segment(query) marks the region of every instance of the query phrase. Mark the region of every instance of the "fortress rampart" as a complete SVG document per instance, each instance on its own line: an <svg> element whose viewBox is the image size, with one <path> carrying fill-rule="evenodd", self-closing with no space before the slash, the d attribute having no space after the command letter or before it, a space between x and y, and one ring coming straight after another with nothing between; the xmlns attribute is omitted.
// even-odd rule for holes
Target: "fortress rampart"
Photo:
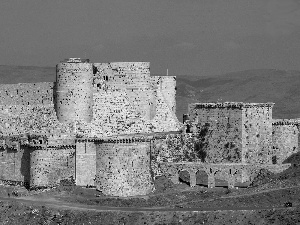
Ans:
<svg viewBox="0 0 300 225"><path fill-rule="evenodd" d="M243 150L242 161L243 163L260 164L266 163L270 164L272 155L272 109L275 103L256 104L251 103L254 105L251 107L246 107L243 109L242 118L243 123L242 132L242 140Z"/></svg>
<svg viewBox="0 0 300 225"><path fill-rule="evenodd" d="M132 102L136 111L145 119L151 120L155 115L155 94L156 96L155 90L157 87L153 88L153 83L150 77L150 63L146 62L113 62L111 63L95 63L94 65L96 73L94 75L94 86L98 92L102 92L108 90L113 92L116 90L125 92L129 102Z"/></svg>
<svg viewBox="0 0 300 225"><path fill-rule="evenodd" d="M98 188L109 194L125 196L150 193L153 189L150 154L151 144L155 138L162 138L164 134L155 134L154 138L150 133L161 132L178 131L181 126L175 115L176 105L175 101L176 83L175 77L166 77L162 78L150 76L150 62L129 62L91 63L87 60L76 58L70 58L59 63L56 68L56 82L27 84L20 84L0 85L0 133L5 136L19 136L17 141L3 140L2 147L2 159L0 167L2 174L2 180L10 180L27 183L32 187L49 186L57 185L63 179L74 178L77 185L95 185L95 175L104 176L129 165L129 167L120 174L115 174L107 180L97 180ZM118 190L123 184L114 178L124 180L124 187ZM26 134L25 140L19 141L22 134ZM107 171L107 165L111 162L111 166ZM109 157L108 162L102 159ZM117 134L118 137L109 137ZM107 187L112 187L111 192ZM113 164L118 162L122 164ZM127 137L119 137L123 135Z"/></svg>
<svg viewBox="0 0 300 225"><path fill-rule="evenodd" d="M274 164L278 164L285 163L289 158L291 156L299 151L298 149L299 147L298 143L299 139L299 133L298 122L297 122L293 120L282 120L276 119L278 120L273 120L272 129L272 134L273 132L272 139L273 146L272 163Z"/></svg>
<svg viewBox="0 0 300 225"><path fill-rule="evenodd" d="M228 107L220 104L194 104L189 106L189 117L193 124L191 129L196 133L197 138L201 140L202 145L199 151L203 152L203 160L208 163L235 163L242 162L242 113L240 105L228 105Z"/></svg>
<svg viewBox="0 0 300 225"><path fill-rule="evenodd" d="M200 141L198 151L202 152L203 160L208 163L271 163L272 143L272 111L273 103L238 103L227 102L223 103L205 103L189 104L189 118L191 122L191 129Z"/></svg>
<svg viewBox="0 0 300 225"><path fill-rule="evenodd" d="M77 185L83 185L81 186L90 185L94 186L95 184L96 168L96 143L92 141L82 140L76 140L76 162L75 180Z"/></svg>
<svg viewBox="0 0 300 225"><path fill-rule="evenodd" d="M30 159L30 187L53 186L59 184L60 180L66 179L74 176L75 164L75 146L71 147L66 148L44 148L36 149L31 152Z"/></svg>
<svg viewBox="0 0 300 225"><path fill-rule="evenodd" d="M56 82L52 83L18 84L0 85L0 134L5 138L0 139L0 179L26 183L33 187L57 185L61 180L74 178L77 185L92 185L107 195L124 196L145 195L154 190L153 180L156 176L164 174L163 163L179 163L191 161L207 165L204 169L210 177L220 178L225 176L231 187L235 181L248 181L252 172L248 174L240 166L250 168L261 168L254 165L267 165L266 167L280 170L288 167L274 164L281 164L298 151L298 120L272 120L272 111L273 103L246 103L236 102L214 103L198 103L189 105L189 112L185 119L187 130L176 118L176 78L171 76L150 76L150 62L129 62L91 63L86 59L70 58L58 64ZM173 167L181 169L187 165L177 166ZM193 164L186 167L197 169ZM193 183L195 177L192 170ZM236 168L241 168L238 174Z"/></svg>
<svg viewBox="0 0 300 225"><path fill-rule="evenodd" d="M17 149L6 147L4 147L0 148L0 180L3 180L13 182L20 182L26 185L28 185L30 181L30 157L31 149L25 146L21 146L21 147Z"/></svg>
<svg viewBox="0 0 300 225"><path fill-rule="evenodd" d="M31 83L9 84L0 84L0 105L5 105L9 106L14 105L20 105L24 106L35 105L44 104L42 105L52 104L54 95L53 91L54 83L52 82L43 82L39 83Z"/></svg>
<svg viewBox="0 0 300 225"><path fill-rule="evenodd" d="M123 197L135 195L143 195L148 194L154 190L150 168L150 141L142 138L122 138L109 139L98 145L97 154L97 158L96 187L106 195L121 196Z"/></svg>

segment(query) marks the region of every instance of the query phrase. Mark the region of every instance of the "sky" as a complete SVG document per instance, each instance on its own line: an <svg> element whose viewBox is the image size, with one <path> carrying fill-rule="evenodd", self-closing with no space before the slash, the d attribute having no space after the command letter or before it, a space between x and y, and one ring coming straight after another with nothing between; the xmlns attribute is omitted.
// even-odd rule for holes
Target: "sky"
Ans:
<svg viewBox="0 0 300 225"><path fill-rule="evenodd" d="M39 66L49 66L54 67L57 63L65 58L74 57L88 58L93 62L142 61L151 62L151 74L166 74L167 68L170 75L182 75L209 76L250 69L265 69L300 70L300 0L129 0L0 0L0 65Z"/></svg>

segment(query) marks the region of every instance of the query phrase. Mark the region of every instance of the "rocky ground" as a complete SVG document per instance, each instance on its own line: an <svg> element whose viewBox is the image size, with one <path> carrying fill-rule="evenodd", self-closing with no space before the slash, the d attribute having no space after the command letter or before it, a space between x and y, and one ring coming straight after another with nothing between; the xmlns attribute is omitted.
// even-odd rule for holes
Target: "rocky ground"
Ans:
<svg viewBox="0 0 300 225"><path fill-rule="evenodd" d="M224 187L209 189L205 186L198 185L192 189L184 182L178 185L173 185L168 179L161 177L156 180L156 192L150 195L131 198L123 198L107 197L92 188L69 186L61 186L49 189L29 191L24 188L5 185L0 186L0 224L129 224L249 224L300 224L300 167L294 163L289 169L279 174L275 175L262 170L258 177L254 180L250 187L229 190Z"/></svg>

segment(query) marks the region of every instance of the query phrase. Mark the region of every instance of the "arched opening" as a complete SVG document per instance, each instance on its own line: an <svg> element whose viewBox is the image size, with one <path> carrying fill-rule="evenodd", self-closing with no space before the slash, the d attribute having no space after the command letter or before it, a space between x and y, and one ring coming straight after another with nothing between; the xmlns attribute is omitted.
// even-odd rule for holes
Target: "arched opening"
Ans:
<svg viewBox="0 0 300 225"><path fill-rule="evenodd" d="M190 175L188 171L184 170L182 171L180 171L179 174L179 182L189 185L190 185Z"/></svg>
<svg viewBox="0 0 300 225"><path fill-rule="evenodd" d="M230 176L230 170L226 171L228 172L224 171L217 171L215 174L215 186L227 188L228 186L228 176Z"/></svg>
<svg viewBox="0 0 300 225"><path fill-rule="evenodd" d="M198 170L196 173L196 183L197 185L207 187L208 185L208 177L207 173L203 170Z"/></svg>

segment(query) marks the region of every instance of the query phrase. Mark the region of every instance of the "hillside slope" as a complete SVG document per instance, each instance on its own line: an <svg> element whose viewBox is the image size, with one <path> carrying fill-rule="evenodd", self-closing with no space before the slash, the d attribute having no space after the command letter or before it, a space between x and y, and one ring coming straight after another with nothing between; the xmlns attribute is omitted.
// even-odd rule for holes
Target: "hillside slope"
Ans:
<svg viewBox="0 0 300 225"><path fill-rule="evenodd" d="M55 79L56 75L56 71L55 67L46 67L24 66L10 66L0 65L0 84L4 84L23 83L46 82L53 82Z"/></svg>
<svg viewBox="0 0 300 225"><path fill-rule="evenodd" d="M300 71L286 71L266 69L264 70L250 70L231 73L226 74L209 78L201 78L196 81L191 81L186 77L178 77L177 81L177 100L178 108L177 115L180 120L182 118L182 114L187 112L187 104L193 102L222 102L227 101L250 102L274 102L275 104L273 111L273 118L300 118L300 88Z"/></svg>

